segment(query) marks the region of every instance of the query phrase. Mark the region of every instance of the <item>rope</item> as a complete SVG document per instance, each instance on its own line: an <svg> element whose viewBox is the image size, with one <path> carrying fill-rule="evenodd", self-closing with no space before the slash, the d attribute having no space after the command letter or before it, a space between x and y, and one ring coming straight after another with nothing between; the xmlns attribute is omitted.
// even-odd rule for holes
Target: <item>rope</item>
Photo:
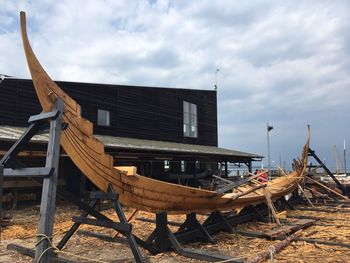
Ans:
<svg viewBox="0 0 350 263"><path fill-rule="evenodd" d="M271 244L268 248L268 249L270 253L270 262L273 263L274 263L274 255L276 251L276 248L272 245Z"/></svg>
<svg viewBox="0 0 350 263"><path fill-rule="evenodd" d="M44 240L48 241L50 246L43 251L38 258L36 262L37 263L41 262L40 261L40 260L45 253L51 249L57 253L65 254L71 256L75 257L88 261L102 263L107 263L109 262L93 259L86 257L63 251L59 250L57 247L52 244L52 236L51 238L48 236L44 234L38 234L37 237L41 237L41 239L34 245L37 246Z"/></svg>

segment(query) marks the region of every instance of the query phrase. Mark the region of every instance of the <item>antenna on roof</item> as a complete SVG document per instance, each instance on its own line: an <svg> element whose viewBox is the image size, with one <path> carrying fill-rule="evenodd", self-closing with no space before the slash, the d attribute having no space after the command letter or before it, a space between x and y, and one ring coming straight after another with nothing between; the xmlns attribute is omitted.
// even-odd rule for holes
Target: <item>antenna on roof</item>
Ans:
<svg viewBox="0 0 350 263"><path fill-rule="evenodd" d="M2 74L0 74L0 83L4 80L6 76Z"/></svg>
<svg viewBox="0 0 350 263"><path fill-rule="evenodd" d="M216 68L215 73L215 79L214 90L217 90L217 86L218 88L217 83L217 73L219 72L219 68Z"/></svg>

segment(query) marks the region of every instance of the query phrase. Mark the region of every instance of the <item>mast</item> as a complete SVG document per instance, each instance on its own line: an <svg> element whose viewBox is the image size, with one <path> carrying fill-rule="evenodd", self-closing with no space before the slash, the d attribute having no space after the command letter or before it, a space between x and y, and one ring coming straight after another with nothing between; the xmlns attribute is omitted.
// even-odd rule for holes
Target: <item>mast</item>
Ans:
<svg viewBox="0 0 350 263"><path fill-rule="evenodd" d="M346 177L346 143L344 138L344 153L343 151L344 157L344 171Z"/></svg>

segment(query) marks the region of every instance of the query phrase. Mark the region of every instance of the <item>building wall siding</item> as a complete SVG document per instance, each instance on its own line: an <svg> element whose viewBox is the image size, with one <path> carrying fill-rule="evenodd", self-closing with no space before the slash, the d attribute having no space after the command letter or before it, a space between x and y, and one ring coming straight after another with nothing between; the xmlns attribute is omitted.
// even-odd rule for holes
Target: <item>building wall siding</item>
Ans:
<svg viewBox="0 0 350 263"><path fill-rule="evenodd" d="M147 87L96 84L65 82L55 82L82 106L82 116L94 123L94 133L115 136L167 141L196 144L217 146L217 103L215 91ZM5 79L0 84L0 125L27 126L26 122L31 115L40 113L41 109L31 80L13 79ZM198 118L198 138L187 138L183 136L183 100L197 104ZM98 108L110 111L110 127L97 126L97 112Z"/></svg>

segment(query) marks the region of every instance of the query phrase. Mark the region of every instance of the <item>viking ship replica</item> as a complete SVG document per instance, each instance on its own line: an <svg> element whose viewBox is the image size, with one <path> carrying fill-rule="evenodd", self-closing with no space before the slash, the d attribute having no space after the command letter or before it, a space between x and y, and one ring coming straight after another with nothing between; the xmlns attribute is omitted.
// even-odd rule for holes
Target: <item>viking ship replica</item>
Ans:
<svg viewBox="0 0 350 263"><path fill-rule="evenodd" d="M234 188L228 192L213 191L169 183L153 179L137 174L135 167L113 167L113 157L104 152L104 144L93 137L93 123L81 117L80 105L52 81L37 59L30 45L27 35L25 13L21 11L21 29L24 48L27 61L38 98L44 112L51 111L57 99L62 99L64 103L63 121L69 126L61 132L61 146L80 170L86 176L101 190L107 192L110 184L119 195L119 200L123 205L148 212L167 212L171 214L187 214L193 212L200 212L223 211L266 202L266 190L273 201L288 194L295 190L302 179L306 170L309 138L303 149L301 159L294 162L293 171L289 174L264 183L262 187L257 187L257 184L244 184Z"/></svg>

